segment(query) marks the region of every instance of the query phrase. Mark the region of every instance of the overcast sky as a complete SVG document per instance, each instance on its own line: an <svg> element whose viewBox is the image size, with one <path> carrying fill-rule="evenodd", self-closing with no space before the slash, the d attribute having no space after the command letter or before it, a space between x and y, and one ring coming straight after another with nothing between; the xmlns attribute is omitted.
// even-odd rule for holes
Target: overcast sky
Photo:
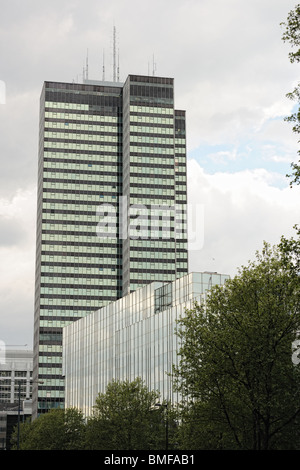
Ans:
<svg viewBox="0 0 300 470"><path fill-rule="evenodd" d="M297 138L283 118L292 112L293 104L286 97L299 79L298 66L288 61L290 46L281 40L283 30L280 25L297 3L289 0L104 0L0 0L0 144L1 148L0 197L0 243L1 261L0 284L0 340L9 345L33 344L35 237L39 99L44 80L80 82L88 54L89 78L102 80L103 55L106 81L112 79L113 26L116 26L121 82L130 74L152 74L173 77L175 81L175 107L187 111L188 187L189 202L194 211L190 225L192 232L197 228L196 242L191 245L190 271L215 271L235 275L239 266L247 264L261 248L264 240L274 244L278 243L281 235L294 236L293 225L299 222L300 187L290 189L287 174L290 170L290 163L297 160Z"/></svg>

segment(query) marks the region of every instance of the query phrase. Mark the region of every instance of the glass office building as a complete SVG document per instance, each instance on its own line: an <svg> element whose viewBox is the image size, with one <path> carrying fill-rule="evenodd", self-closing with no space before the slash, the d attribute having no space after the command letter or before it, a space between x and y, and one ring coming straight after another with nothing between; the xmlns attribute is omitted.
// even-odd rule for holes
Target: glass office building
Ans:
<svg viewBox="0 0 300 470"><path fill-rule="evenodd" d="M76 407L82 410L85 416L90 416L98 393L105 392L107 384L113 379L122 381L127 380L131 381L140 376L150 390L158 390L162 398L177 402L181 399L172 388L172 365L178 363L178 338L175 332L177 319L184 315L185 309L193 308L195 302L199 303L205 300L206 293L214 285L221 285L230 277L220 273L191 273L170 283L151 283L73 323L63 329L63 372L65 376L65 393L66 407Z"/></svg>
<svg viewBox="0 0 300 470"><path fill-rule="evenodd" d="M166 78L130 75L124 83L83 80L83 84L73 83L45 82L41 94L40 111L36 266L35 312L34 323L34 381L42 380L44 384L33 386L33 416L55 407L64 407L64 380L62 376L62 328L150 282L169 282L188 273L186 214L186 159L185 112L174 109L174 79Z"/></svg>

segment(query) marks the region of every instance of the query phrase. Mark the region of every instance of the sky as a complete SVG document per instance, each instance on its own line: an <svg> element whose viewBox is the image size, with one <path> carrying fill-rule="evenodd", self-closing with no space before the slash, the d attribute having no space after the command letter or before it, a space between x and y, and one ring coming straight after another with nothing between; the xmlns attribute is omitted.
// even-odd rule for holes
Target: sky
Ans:
<svg viewBox="0 0 300 470"><path fill-rule="evenodd" d="M289 187L290 163L297 161L298 142L290 124L283 119L292 113L294 103L285 97L299 81L298 66L289 62L290 45L282 41L283 28L280 24L297 3L289 0L156 0L51 0L0 0L0 147L1 151L0 194L0 345L33 347L33 330L35 258L39 99L44 80L82 82L84 68L88 56L89 78L101 81L104 63L106 80L113 80L113 30L115 26L121 82L129 73L172 77L175 81L175 108L186 110L187 122L188 189L190 244L190 271L215 271L235 276L240 267L255 259L255 252L262 250L264 240L272 245L278 243L282 235L290 237L295 234L293 227L300 220L300 186Z"/></svg>

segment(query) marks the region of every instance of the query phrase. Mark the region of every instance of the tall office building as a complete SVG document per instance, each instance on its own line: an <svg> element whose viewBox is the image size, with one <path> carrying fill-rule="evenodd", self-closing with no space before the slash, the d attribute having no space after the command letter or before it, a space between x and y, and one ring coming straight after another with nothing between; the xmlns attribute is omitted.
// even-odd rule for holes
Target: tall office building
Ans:
<svg viewBox="0 0 300 470"><path fill-rule="evenodd" d="M84 80L84 84L45 82L41 93L38 186L36 274L33 381L42 380L43 384L33 386L33 415L38 414L54 407L64 407L64 381L62 375L62 327L153 281L169 282L188 273L186 217L186 167L185 112L174 110L174 84L171 78L129 75L125 83Z"/></svg>

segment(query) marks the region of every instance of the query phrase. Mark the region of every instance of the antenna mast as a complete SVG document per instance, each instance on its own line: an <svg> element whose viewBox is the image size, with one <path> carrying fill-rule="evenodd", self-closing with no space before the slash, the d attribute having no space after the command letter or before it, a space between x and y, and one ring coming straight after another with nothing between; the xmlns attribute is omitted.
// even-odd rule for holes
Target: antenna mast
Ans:
<svg viewBox="0 0 300 470"><path fill-rule="evenodd" d="M113 80L115 83L116 79L116 29L114 25L113 30Z"/></svg>
<svg viewBox="0 0 300 470"><path fill-rule="evenodd" d="M105 60L104 54L105 56L104 51L103 49L103 59L102 74L102 81L105 81L105 62L104 58Z"/></svg>
<svg viewBox="0 0 300 470"><path fill-rule="evenodd" d="M153 56L153 76L155 76L156 68L156 64L154 60L154 53Z"/></svg>
<svg viewBox="0 0 300 470"><path fill-rule="evenodd" d="M86 65L86 78L88 81L88 48L87 50Z"/></svg>

